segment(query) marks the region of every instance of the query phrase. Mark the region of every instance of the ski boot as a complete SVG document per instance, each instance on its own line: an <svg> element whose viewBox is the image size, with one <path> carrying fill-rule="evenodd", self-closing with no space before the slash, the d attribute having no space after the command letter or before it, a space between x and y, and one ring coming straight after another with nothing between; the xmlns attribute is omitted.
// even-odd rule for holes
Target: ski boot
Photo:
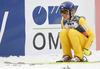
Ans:
<svg viewBox="0 0 100 69"><path fill-rule="evenodd" d="M75 56L72 60L71 58L71 62L81 62L82 61L79 57Z"/></svg>
<svg viewBox="0 0 100 69"><path fill-rule="evenodd" d="M64 55L61 60L55 61L58 62L71 62L71 57L67 55Z"/></svg>
<svg viewBox="0 0 100 69"><path fill-rule="evenodd" d="M71 62L88 62L87 58L84 56L82 60L78 57L76 55L72 60L71 58Z"/></svg>
<svg viewBox="0 0 100 69"><path fill-rule="evenodd" d="M88 62L88 60L84 55L82 61L83 62Z"/></svg>

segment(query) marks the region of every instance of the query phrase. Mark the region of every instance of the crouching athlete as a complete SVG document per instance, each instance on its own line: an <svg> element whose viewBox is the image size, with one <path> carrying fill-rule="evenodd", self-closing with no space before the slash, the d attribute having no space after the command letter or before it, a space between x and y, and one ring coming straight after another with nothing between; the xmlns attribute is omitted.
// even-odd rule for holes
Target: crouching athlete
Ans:
<svg viewBox="0 0 100 69"><path fill-rule="evenodd" d="M84 17L81 17L73 14L75 14L75 7L73 3L68 1L65 2L63 2L60 6L60 13L62 17L61 24L62 29L59 35L60 40L62 48L63 54L62 60L56 61L59 62L70 62L68 61L75 62L79 62L84 61L83 59L84 55L83 54L87 55L88 57L91 53L89 50L95 37L95 36L92 30L88 24L87 23ZM72 55L71 48L74 52L74 57L72 57Z"/></svg>

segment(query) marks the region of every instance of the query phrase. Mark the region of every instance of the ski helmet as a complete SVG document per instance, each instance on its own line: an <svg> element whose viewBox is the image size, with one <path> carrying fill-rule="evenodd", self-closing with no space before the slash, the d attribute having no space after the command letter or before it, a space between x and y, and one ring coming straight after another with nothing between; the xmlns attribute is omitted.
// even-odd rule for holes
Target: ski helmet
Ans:
<svg viewBox="0 0 100 69"><path fill-rule="evenodd" d="M67 2L63 2L60 6L60 14L68 14L72 17L74 15L75 11L75 7L73 3L72 2L66 1Z"/></svg>

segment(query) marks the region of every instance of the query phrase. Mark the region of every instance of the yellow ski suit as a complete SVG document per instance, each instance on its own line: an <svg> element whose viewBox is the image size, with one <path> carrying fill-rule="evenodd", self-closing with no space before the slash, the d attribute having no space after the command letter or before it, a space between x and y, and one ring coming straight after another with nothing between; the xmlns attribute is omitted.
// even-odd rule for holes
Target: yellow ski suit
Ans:
<svg viewBox="0 0 100 69"><path fill-rule="evenodd" d="M72 59L72 54L71 50L72 48L74 52L74 56L78 56L81 60L83 57L83 49L86 48L84 49L89 49L90 48L93 41L95 37L95 36L92 30L89 25L88 25L86 21L83 17L75 16L70 23L66 20L62 19L61 22L62 29L59 35L60 41L62 46L63 54L64 55L69 55Z"/></svg>

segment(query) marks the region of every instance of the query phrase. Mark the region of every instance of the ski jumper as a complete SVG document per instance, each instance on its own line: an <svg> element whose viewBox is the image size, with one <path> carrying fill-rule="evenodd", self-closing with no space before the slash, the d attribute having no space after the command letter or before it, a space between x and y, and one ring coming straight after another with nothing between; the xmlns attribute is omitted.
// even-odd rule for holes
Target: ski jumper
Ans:
<svg viewBox="0 0 100 69"><path fill-rule="evenodd" d="M86 21L83 17L75 16L74 16L70 22L66 20L62 19L61 22L62 29L59 35L60 41L62 46L63 54L64 55L69 55L72 59L72 54L71 50L72 48L74 52L74 56L78 56L81 60L83 57L83 49L86 48L84 49L89 49L90 48L93 41L95 37L95 36L92 30L89 25L88 25Z"/></svg>

